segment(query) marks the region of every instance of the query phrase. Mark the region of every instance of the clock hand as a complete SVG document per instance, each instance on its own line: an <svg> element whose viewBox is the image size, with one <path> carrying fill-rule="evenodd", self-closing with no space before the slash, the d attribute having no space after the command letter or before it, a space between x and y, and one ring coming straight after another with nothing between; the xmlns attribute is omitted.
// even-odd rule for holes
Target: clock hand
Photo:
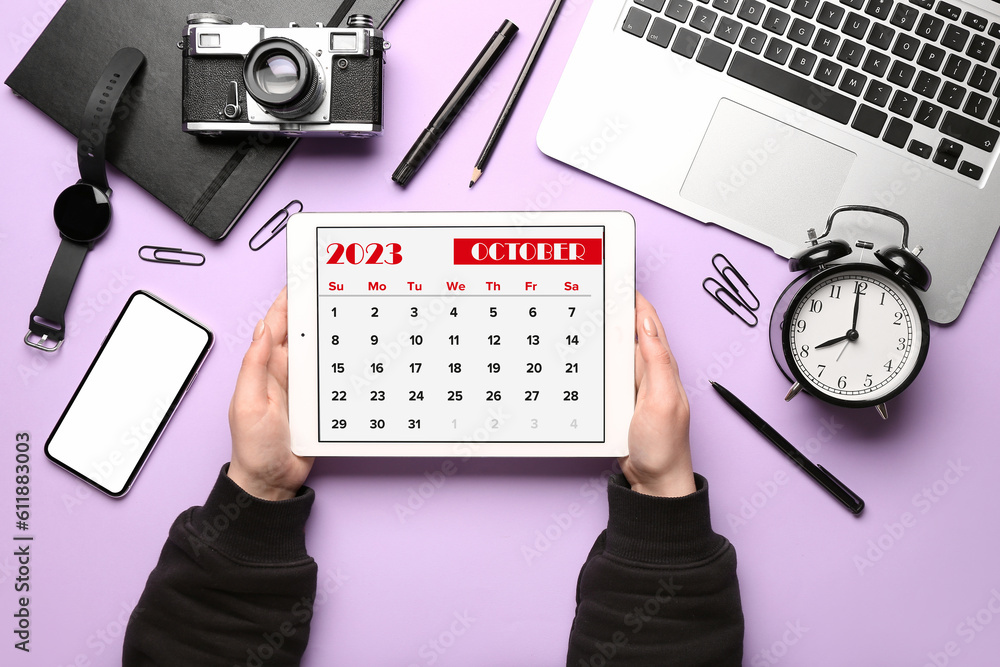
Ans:
<svg viewBox="0 0 1000 667"><path fill-rule="evenodd" d="M844 345L835 361L839 362L840 359L852 340L848 336L848 340Z"/></svg>
<svg viewBox="0 0 1000 667"><path fill-rule="evenodd" d="M856 296L853 313L853 318L852 323L851 330L856 330L857 327L859 308L861 292L856 290Z"/></svg>
<svg viewBox="0 0 1000 667"><path fill-rule="evenodd" d="M849 335L845 335L840 337L832 339L822 343L815 346L815 349L818 349L834 345L838 343L849 339Z"/></svg>

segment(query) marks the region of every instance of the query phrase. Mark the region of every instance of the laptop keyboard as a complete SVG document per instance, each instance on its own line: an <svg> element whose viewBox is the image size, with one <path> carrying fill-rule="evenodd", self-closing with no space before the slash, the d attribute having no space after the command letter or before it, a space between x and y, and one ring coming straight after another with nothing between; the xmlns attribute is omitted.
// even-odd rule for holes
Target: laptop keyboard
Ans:
<svg viewBox="0 0 1000 667"><path fill-rule="evenodd" d="M632 0L622 25L622 31L821 115L917 159L927 161L978 183L991 163L1000 134L1000 23L940 0L668 0Z"/></svg>

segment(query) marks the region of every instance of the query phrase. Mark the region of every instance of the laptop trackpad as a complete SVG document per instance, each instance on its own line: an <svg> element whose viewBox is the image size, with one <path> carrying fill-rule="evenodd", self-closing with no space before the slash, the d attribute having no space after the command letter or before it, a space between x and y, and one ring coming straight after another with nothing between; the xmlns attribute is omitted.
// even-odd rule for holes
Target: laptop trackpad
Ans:
<svg viewBox="0 0 1000 667"><path fill-rule="evenodd" d="M680 192L687 199L779 238L799 240L805 228L820 225L833 209L855 157L854 153L727 99L721 99Z"/></svg>

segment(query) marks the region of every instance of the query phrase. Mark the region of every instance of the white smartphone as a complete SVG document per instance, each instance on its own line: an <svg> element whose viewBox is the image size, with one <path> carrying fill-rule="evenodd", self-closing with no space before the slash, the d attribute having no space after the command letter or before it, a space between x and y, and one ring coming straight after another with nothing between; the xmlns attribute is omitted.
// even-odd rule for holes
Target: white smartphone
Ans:
<svg viewBox="0 0 1000 667"><path fill-rule="evenodd" d="M140 290L132 294L47 441L44 451L50 460L109 495L118 498L127 492L180 401L193 381L213 344L214 336L207 327L150 293Z"/></svg>

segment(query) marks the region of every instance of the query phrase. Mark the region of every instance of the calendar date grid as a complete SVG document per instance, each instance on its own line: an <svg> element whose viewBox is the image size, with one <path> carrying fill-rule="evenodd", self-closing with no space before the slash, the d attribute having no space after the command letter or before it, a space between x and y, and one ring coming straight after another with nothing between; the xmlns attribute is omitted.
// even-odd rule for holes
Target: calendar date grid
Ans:
<svg viewBox="0 0 1000 667"><path fill-rule="evenodd" d="M351 360L329 361L330 370L341 380L327 383L320 395L336 404L338 416L330 417L330 431L344 431L343 437L329 436L321 439L325 442L365 441L370 442L465 442L468 433L484 424L494 442L529 442L599 441L603 440L604 363L603 344L600 356L588 361L563 360L585 341L579 333L554 329L551 315L564 308L565 322L582 315L580 306L546 305L489 306L456 299L446 306L445 314L419 329L400 327L400 312L406 321L423 317L426 307L405 305L414 301L413 297L386 295L378 299L399 302L390 318L385 306L355 300L350 319L342 304L326 308L328 314L343 322L330 337L319 354L323 360L352 336L356 345L362 342L378 352ZM479 333L477 342L470 340L475 335L450 325L447 320L494 319L518 309L537 324L533 327L522 326L514 332L501 328L499 333ZM560 420L569 435L545 437L544 424ZM365 317L389 324L363 330L352 323ZM521 437L503 438L503 427L520 423ZM416 435L428 429L439 434L426 439ZM360 421L362 426L349 430L352 421ZM499 415L491 417L487 411L499 408ZM396 438L387 433L405 431ZM593 432L592 438L576 432ZM508 351L506 356L488 353ZM386 340L397 349L384 347Z"/></svg>

